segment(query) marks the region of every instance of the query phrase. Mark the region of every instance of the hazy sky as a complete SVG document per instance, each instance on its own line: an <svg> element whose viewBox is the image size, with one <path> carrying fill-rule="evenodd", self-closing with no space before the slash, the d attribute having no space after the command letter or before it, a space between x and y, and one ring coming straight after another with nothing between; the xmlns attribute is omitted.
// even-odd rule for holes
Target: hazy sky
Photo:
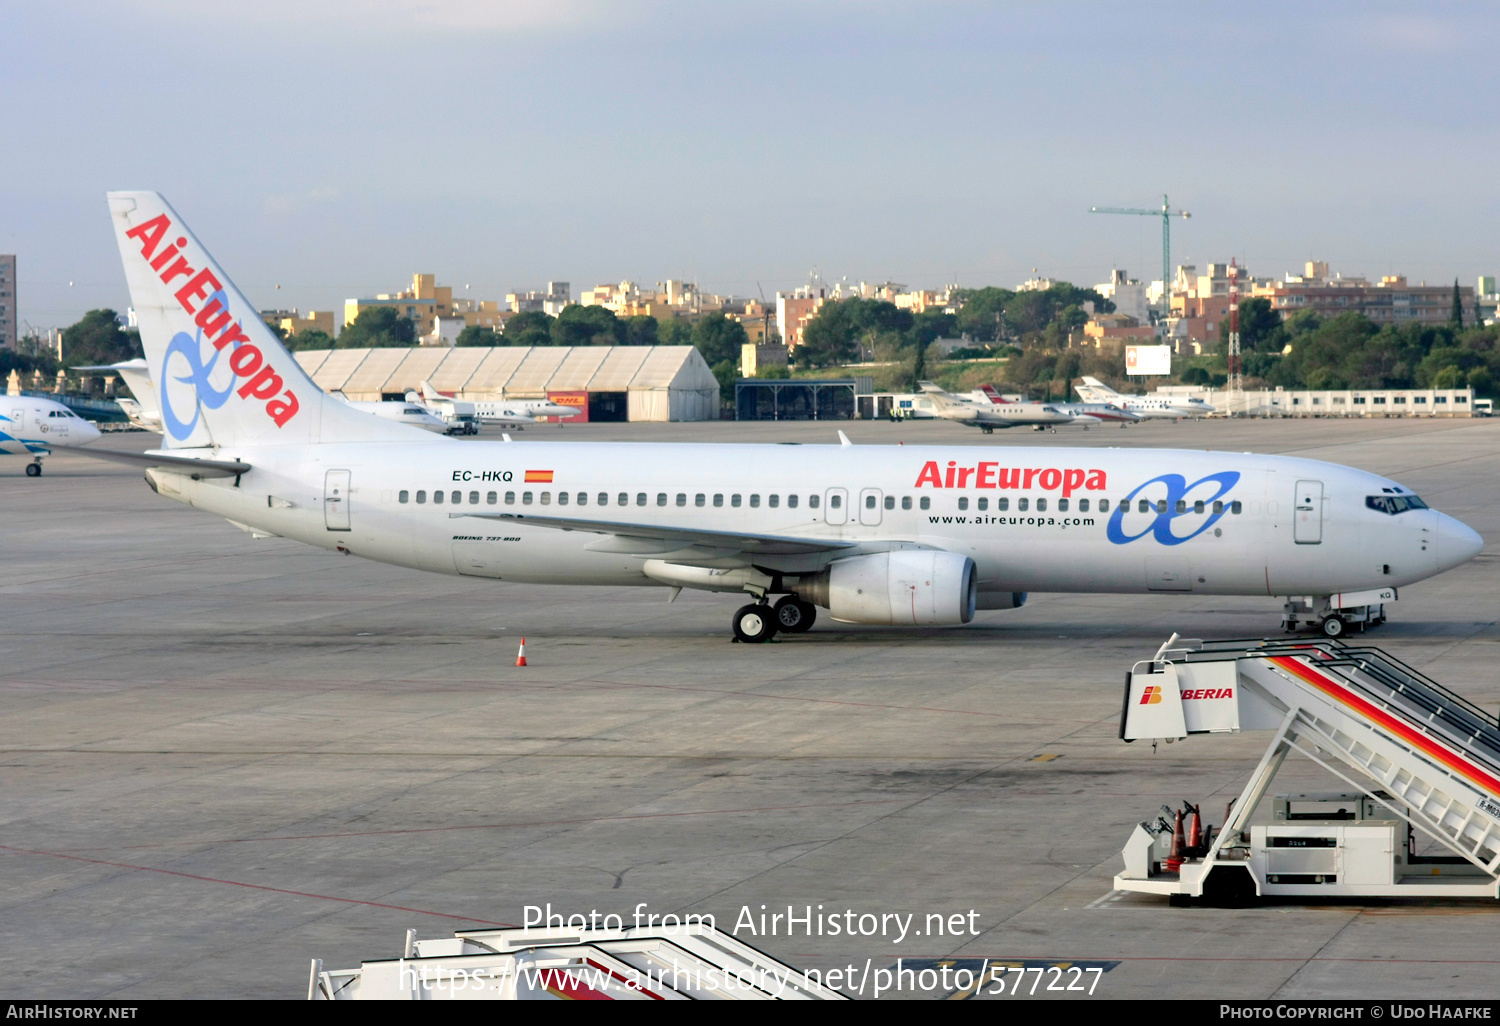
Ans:
<svg viewBox="0 0 1500 1026"><path fill-rule="evenodd" d="M795 287L815 266L827 281L894 280L915 286L1013 284L1039 272L1087 285L1118 265L1147 281L1160 275L1160 219L1089 215L1090 205L1155 206L1165 191L1194 218L1174 223L1173 264L1237 258L1255 273L1280 275L1314 256L1349 274L1401 273L1434 282L1498 272L1500 7L1490 3L1125 3L637 2L458 0L51 0L0 4L3 170L0 174L0 252L18 253L21 318L38 327L69 324L89 307L129 305L102 193L112 188L161 190L257 306L339 309L344 298L397 290L419 269L482 299L560 279L579 290L605 281L697 279L705 289L747 295Z"/></svg>

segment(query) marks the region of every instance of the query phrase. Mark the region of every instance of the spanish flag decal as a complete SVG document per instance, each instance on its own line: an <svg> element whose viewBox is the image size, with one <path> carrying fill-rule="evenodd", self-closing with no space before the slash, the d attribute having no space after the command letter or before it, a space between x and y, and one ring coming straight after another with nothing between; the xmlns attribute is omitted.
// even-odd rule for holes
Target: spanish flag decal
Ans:
<svg viewBox="0 0 1500 1026"><path fill-rule="evenodd" d="M553 483L554 471L550 470L526 470L524 479L525 483Z"/></svg>

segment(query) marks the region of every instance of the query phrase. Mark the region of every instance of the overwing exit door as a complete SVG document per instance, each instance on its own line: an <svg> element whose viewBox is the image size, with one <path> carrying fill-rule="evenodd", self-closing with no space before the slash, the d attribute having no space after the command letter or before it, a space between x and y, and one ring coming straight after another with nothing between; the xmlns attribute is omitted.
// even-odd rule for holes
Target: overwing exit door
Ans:
<svg viewBox="0 0 1500 1026"><path fill-rule="evenodd" d="M326 529L330 531L350 531L349 495L351 472L347 470L328 470L325 476L325 489L324 504Z"/></svg>

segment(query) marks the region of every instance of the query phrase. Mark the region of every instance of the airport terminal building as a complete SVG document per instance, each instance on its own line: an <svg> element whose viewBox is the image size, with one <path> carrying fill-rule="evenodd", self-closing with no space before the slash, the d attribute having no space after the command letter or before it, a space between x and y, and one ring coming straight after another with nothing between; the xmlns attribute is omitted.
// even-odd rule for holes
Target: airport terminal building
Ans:
<svg viewBox="0 0 1500 1026"><path fill-rule="evenodd" d="M461 400L544 399L580 408L580 419L595 421L696 421L719 419L720 399L719 383L697 349L691 346L502 347L437 347L306 350L293 355L323 391L340 391L351 401L399 400L425 380L442 393Z"/></svg>
<svg viewBox="0 0 1500 1026"><path fill-rule="evenodd" d="M1202 399L1222 414L1246 416L1295 417L1467 417L1474 415L1475 403L1473 388L1450 389L1264 390L1249 390L1236 394L1224 389L1207 389L1188 386L1162 386L1153 395L1162 397Z"/></svg>

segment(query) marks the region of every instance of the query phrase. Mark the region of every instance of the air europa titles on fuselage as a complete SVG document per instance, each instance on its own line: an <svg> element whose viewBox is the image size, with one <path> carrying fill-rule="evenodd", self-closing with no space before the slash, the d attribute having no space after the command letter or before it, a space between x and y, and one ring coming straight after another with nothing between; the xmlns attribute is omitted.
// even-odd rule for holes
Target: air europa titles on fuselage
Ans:
<svg viewBox="0 0 1500 1026"><path fill-rule="evenodd" d="M981 462L971 467L958 466L956 461L948 461L946 469L940 469L938 461L927 461L919 473L914 487L957 488L1061 490L1065 498L1079 489L1097 491L1106 489L1106 472L1100 469L1058 468L1002 468L998 462Z"/></svg>
<svg viewBox="0 0 1500 1026"><path fill-rule="evenodd" d="M181 250L187 243L186 237L179 237L158 254L157 247L171 229L171 221L165 214L161 214L125 232L141 244L141 255L165 285L181 276L188 280L174 293L179 303L218 351L232 345L227 361L234 376L247 379L236 393L243 399L266 400L265 412L278 427L282 427L299 412L299 402L294 392L285 388L285 381L267 363L261 350L251 342L228 308L227 297L222 301L216 296L196 311L192 304L221 292L223 287L210 270L191 268Z"/></svg>

